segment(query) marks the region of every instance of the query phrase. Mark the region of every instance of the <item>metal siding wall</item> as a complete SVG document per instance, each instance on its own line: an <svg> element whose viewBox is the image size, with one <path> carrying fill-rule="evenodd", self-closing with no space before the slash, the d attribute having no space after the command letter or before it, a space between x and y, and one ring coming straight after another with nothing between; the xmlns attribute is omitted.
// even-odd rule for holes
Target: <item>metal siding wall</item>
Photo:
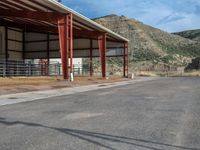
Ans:
<svg viewBox="0 0 200 150"><path fill-rule="evenodd" d="M36 42L32 43L26 43L25 49L27 50L25 51L46 51L47 47L47 42Z"/></svg>
<svg viewBox="0 0 200 150"><path fill-rule="evenodd" d="M50 46L50 50L55 50L59 50L59 41L51 41L49 42ZM60 51L58 51L58 52L59 52Z"/></svg>
<svg viewBox="0 0 200 150"><path fill-rule="evenodd" d="M25 43L25 57L30 59L34 59L47 58L47 34L43 33L35 33L27 32L29 33L25 33L25 41L30 41ZM74 39L74 58L76 58L89 57L90 55L90 50L89 52L90 46L90 39ZM49 40L50 38L49 45L49 54L50 58L60 58L59 38L58 35L50 35ZM106 55L109 57L110 56L122 56L123 54L123 49L120 47L123 47L123 43L120 43L107 41L107 51ZM93 55L94 57L98 57L100 56L99 53L98 42L97 40L93 40ZM111 49L108 47L118 47L120 48ZM34 42L29 42L31 41L36 41ZM34 51L36 52L31 52Z"/></svg>
<svg viewBox="0 0 200 150"><path fill-rule="evenodd" d="M57 35L50 35L50 37L51 41L53 39L58 39L59 41L59 36Z"/></svg>
<svg viewBox="0 0 200 150"><path fill-rule="evenodd" d="M37 33L30 32L26 32L25 35L25 58L32 59L48 58L47 57L47 34Z"/></svg>
<svg viewBox="0 0 200 150"><path fill-rule="evenodd" d="M9 52L9 59L7 60L23 60L22 57L22 53L17 52L13 51L9 51L8 54Z"/></svg>
<svg viewBox="0 0 200 150"><path fill-rule="evenodd" d="M88 39L74 39L74 49L79 49L83 48L83 49L91 47L90 46L90 40Z"/></svg>
<svg viewBox="0 0 200 150"><path fill-rule="evenodd" d="M25 41L35 41L42 40L46 40L47 38L46 34L38 33L30 32L26 32L25 35Z"/></svg>
<svg viewBox="0 0 200 150"><path fill-rule="evenodd" d="M99 51L99 49L95 49L94 51L93 49L93 56L95 57L99 57L100 56Z"/></svg>
<svg viewBox="0 0 200 150"><path fill-rule="evenodd" d="M109 57L110 56L123 56L123 49L121 48L117 48L115 49L107 49L107 53L105 54Z"/></svg>
<svg viewBox="0 0 200 150"><path fill-rule="evenodd" d="M98 41L97 40L93 40L93 47L94 49L98 49L99 48Z"/></svg>
<svg viewBox="0 0 200 150"><path fill-rule="evenodd" d="M29 53L25 53L25 58L28 59L45 59L47 57L47 53L45 52L33 52Z"/></svg>
<svg viewBox="0 0 200 150"><path fill-rule="evenodd" d="M44 58L42 59L47 59L47 40L47 34L43 33L38 33L28 32L26 33L25 34L25 42L26 40L25 47L25 57L31 59L39 59ZM50 35L49 38L50 39L49 44L49 54L50 58L60 58L59 43L59 39L58 35Z"/></svg>
<svg viewBox="0 0 200 150"><path fill-rule="evenodd" d="M75 45L75 49L77 48L80 50L74 50L74 57L77 58L84 57L88 57L90 56L90 52L89 47L90 47L89 40L85 39L78 39L80 40L76 40ZM120 43L108 41L107 44L107 48L106 55L107 57L122 56L123 54L123 43ZM98 43L97 40L93 40L93 57L98 57L100 56L99 53ZM112 47L118 47L116 48L110 48ZM83 48L83 50L80 49ZM86 50L87 49L89 50Z"/></svg>
<svg viewBox="0 0 200 150"><path fill-rule="evenodd" d="M115 42L107 41L107 47L123 47L124 45L124 43L119 43Z"/></svg>
<svg viewBox="0 0 200 150"><path fill-rule="evenodd" d="M108 41L106 42L107 48L111 47L122 48L124 46L123 43L111 42L113 41ZM98 41L97 40L93 40L93 48L96 49L98 48Z"/></svg>
<svg viewBox="0 0 200 150"><path fill-rule="evenodd" d="M23 34L21 29L13 28L8 28L8 59L11 60L22 60L23 58Z"/></svg>
<svg viewBox="0 0 200 150"><path fill-rule="evenodd" d="M88 57L90 53L90 51L88 50L74 50L74 58Z"/></svg>
<svg viewBox="0 0 200 150"><path fill-rule="evenodd" d="M23 38L22 31L21 29L12 28L8 28L8 38L11 39L18 40L22 41ZM15 32L15 30L16 30L16 31Z"/></svg>
<svg viewBox="0 0 200 150"><path fill-rule="evenodd" d="M57 35L50 35L49 39L50 37L49 48L49 54L50 58L60 58L60 51L59 40L59 36ZM51 41L52 40L54 41Z"/></svg>
<svg viewBox="0 0 200 150"><path fill-rule="evenodd" d="M0 50L0 59L5 59L5 27L0 27L1 40L0 38L1 41L0 42L1 43Z"/></svg>
<svg viewBox="0 0 200 150"><path fill-rule="evenodd" d="M50 58L60 58L61 56L60 57L60 52L59 51L57 52L52 51L52 53L50 50Z"/></svg>
<svg viewBox="0 0 200 150"><path fill-rule="evenodd" d="M23 47L22 49L22 43L14 41L8 41L8 49L10 50L14 50L22 52Z"/></svg>

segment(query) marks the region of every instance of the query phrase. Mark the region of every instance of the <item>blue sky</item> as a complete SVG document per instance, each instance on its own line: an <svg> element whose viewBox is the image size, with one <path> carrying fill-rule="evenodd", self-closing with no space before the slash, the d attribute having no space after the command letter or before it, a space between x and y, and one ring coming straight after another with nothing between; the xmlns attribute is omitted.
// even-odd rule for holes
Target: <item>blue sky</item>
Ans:
<svg viewBox="0 0 200 150"><path fill-rule="evenodd" d="M170 32L174 32L192 29L200 29L200 0L62 0L62 3L80 13L90 18L94 18L111 14L124 15L130 18L134 18L147 24L161 29Z"/></svg>

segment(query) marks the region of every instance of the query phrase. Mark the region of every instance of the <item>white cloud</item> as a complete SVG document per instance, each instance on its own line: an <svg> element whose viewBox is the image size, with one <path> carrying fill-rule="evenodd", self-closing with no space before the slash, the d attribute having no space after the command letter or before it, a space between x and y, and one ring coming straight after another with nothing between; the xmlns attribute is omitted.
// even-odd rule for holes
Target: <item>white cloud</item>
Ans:
<svg viewBox="0 0 200 150"><path fill-rule="evenodd" d="M189 14L190 15L185 15L185 18L183 19L172 22L167 23L165 24L159 25L159 29L160 28L166 31L171 32L176 32L185 30L198 29L200 28L200 22L199 17L195 15Z"/></svg>

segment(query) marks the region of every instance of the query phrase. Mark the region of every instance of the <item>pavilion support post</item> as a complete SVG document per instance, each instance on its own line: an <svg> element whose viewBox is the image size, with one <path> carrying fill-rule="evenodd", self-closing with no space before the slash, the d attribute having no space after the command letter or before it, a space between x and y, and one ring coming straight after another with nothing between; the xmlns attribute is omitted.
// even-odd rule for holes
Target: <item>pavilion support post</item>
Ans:
<svg viewBox="0 0 200 150"><path fill-rule="evenodd" d="M66 17L59 18L58 20L58 24L59 40L60 47L61 59L62 65L63 79L67 79L69 78L68 71L68 43L69 45L68 38L68 30L69 32L68 23L68 16L64 16Z"/></svg>
<svg viewBox="0 0 200 150"><path fill-rule="evenodd" d="M73 78L73 15L71 14L69 14L70 23L69 28L70 26L70 81L71 81L75 80Z"/></svg>
<svg viewBox="0 0 200 150"><path fill-rule="evenodd" d="M7 76L8 74L8 69L9 71L8 66L8 61L9 57L8 48L8 28L6 25L5 30L5 71L4 75Z"/></svg>
<svg viewBox="0 0 200 150"><path fill-rule="evenodd" d="M90 39L90 76L93 76L93 41L94 40Z"/></svg>
<svg viewBox="0 0 200 150"><path fill-rule="evenodd" d="M123 61L123 75L124 77L128 77L128 43L126 43L128 42L124 43L124 48Z"/></svg>
<svg viewBox="0 0 200 150"><path fill-rule="evenodd" d="M99 37L98 41L99 45L100 57L101 66L102 72L102 77L105 78L106 78L106 33L105 33Z"/></svg>
<svg viewBox="0 0 200 150"><path fill-rule="evenodd" d="M25 60L25 41L26 43L25 36L25 30L23 28L22 35L22 39L23 37L22 42L23 42L22 47L22 57L24 63Z"/></svg>
<svg viewBox="0 0 200 150"><path fill-rule="evenodd" d="M47 36L47 74L49 77L49 73L50 59L50 35L48 31Z"/></svg>

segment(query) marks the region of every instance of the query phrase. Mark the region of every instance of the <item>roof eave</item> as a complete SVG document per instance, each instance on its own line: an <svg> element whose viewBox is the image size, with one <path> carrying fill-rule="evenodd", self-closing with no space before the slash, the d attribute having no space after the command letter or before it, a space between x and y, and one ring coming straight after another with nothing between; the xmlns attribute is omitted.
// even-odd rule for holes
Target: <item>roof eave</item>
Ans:
<svg viewBox="0 0 200 150"><path fill-rule="evenodd" d="M55 6L60 7L62 9L64 9L62 10L67 12L65 13L71 13L84 20L92 24L93 25L94 25L101 30L105 31L105 32L109 33L113 36L115 36L115 37L120 39L121 40L126 41L124 42L128 42L130 41L126 38L118 34L103 26L84 16L69 8L62 4L57 1L53 0L46 0L51 3Z"/></svg>

